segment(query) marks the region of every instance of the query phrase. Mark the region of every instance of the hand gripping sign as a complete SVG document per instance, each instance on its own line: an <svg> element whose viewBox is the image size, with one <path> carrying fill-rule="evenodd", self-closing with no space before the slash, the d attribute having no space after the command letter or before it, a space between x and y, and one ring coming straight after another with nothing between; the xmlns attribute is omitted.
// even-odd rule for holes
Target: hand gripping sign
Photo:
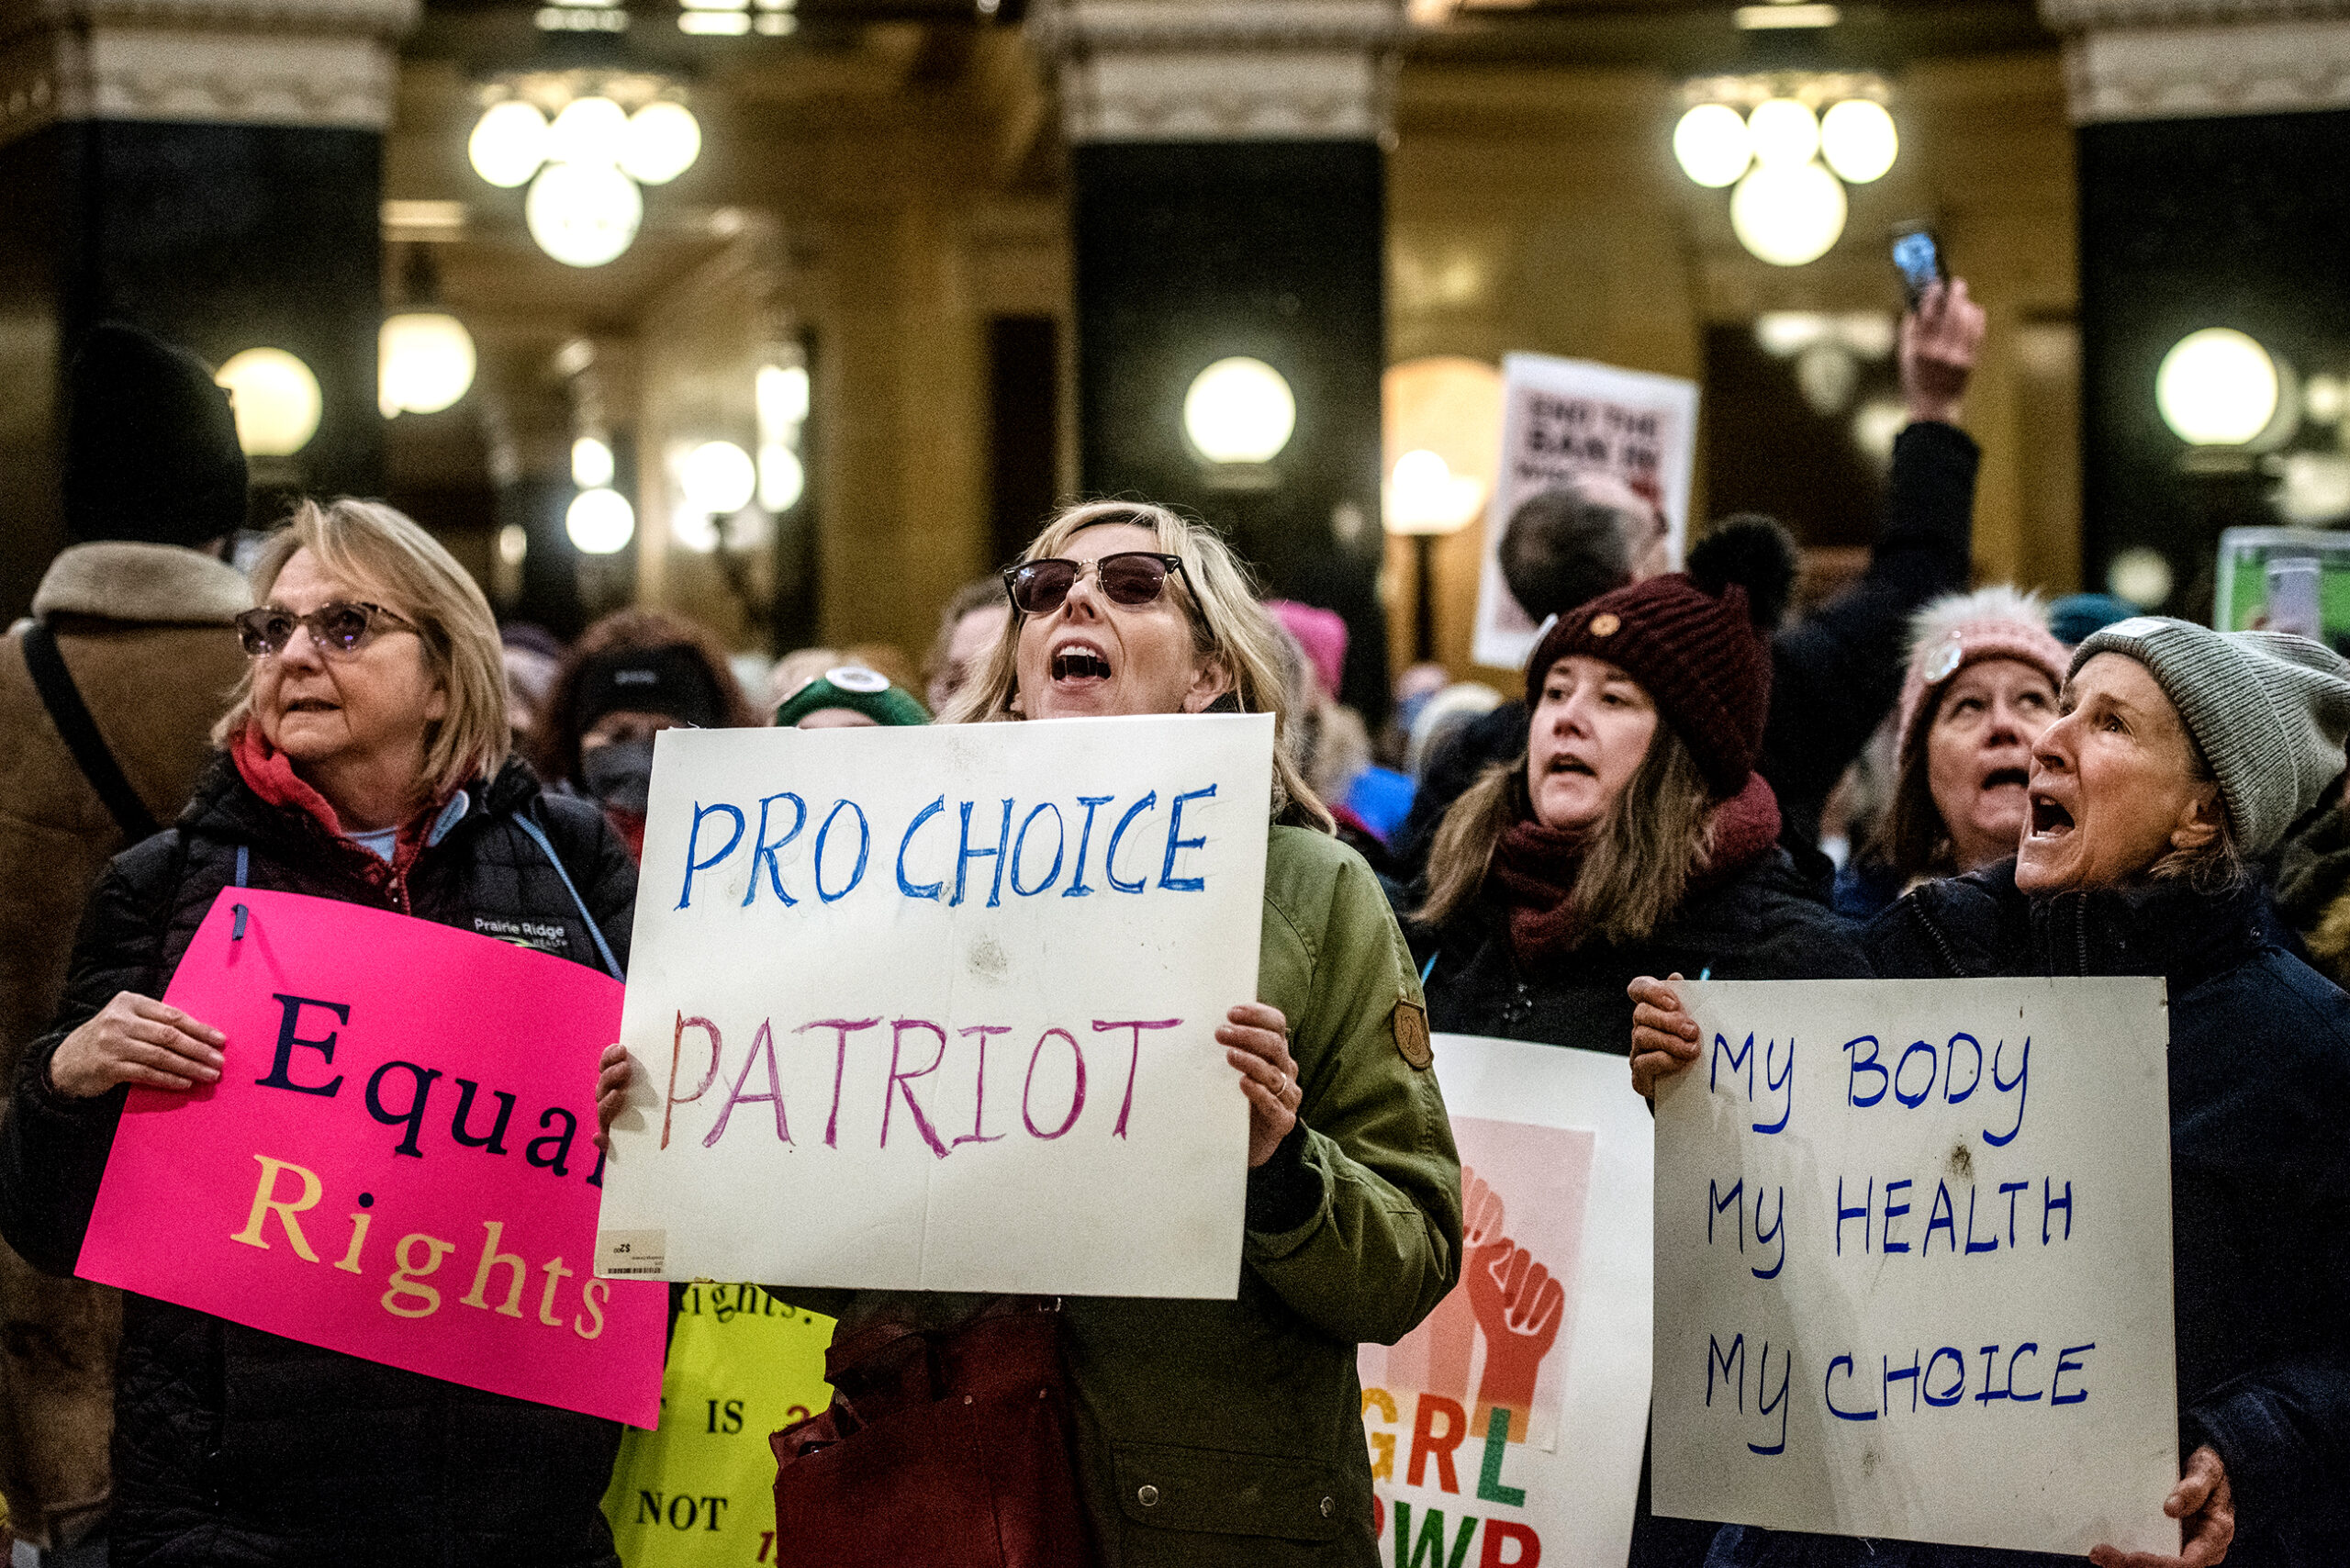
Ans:
<svg viewBox="0 0 2350 1568"><path fill-rule="evenodd" d="M614 1124L597 1264L605 1275L753 1280L784 1285L1232 1298L1237 1290L1245 1200L1247 1103L1214 1034L1231 1006L1256 997L1272 738L1270 715L1197 715L893 729L666 732L658 738L622 1039L636 1068L628 1107Z"/></svg>
<svg viewBox="0 0 2350 1568"><path fill-rule="evenodd" d="M1618 1058L1510 1040L1439 1034L1434 1041L1463 1169L1465 1251L1462 1280L1424 1323L1393 1347L1363 1345L1359 1359L1382 1560L1442 1568L1621 1568L1629 1547L1649 1397L1651 1121Z"/></svg>
<svg viewBox="0 0 2350 1568"><path fill-rule="evenodd" d="M164 1000L227 1033L225 1074L216 1085L184 1093L133 1087L124 1109L76 1271L85 1277L292 1338L463 1384L647 1427L657 1418L666 1302L661 1288L596 1279L589 1265L600 1163L593 1144L592 1062L619 1019L621 985L576 964L432 923L341 902L232 888L220 893L177 969Z"/></svg>
<svg viewBox="0 0 2350 1568"><path fill-rule="evenodd" d="M1681 996L1702 1031L1697 1062L1660 1088L1657 1107L1653 1506L1661 1513L1807 1531L2082 1555L2098 1543L2168 1555L2179 1551L2179 1529L2159 1510L2177 1474L2165 991L2159 979L1686 983Z"/></svg>

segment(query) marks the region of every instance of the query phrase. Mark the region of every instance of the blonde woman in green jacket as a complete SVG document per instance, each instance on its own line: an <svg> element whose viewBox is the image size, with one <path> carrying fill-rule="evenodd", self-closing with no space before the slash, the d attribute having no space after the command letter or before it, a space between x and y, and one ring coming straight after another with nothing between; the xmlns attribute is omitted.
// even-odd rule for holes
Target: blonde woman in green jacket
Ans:
<svg viewBox="0 0 2350 1568"><path fill-rule="evenodd" d="M1071 1298L1063 1305L1064 1344L1074 1396L1080 1481L1105 1568L1372 1568L1378 1560L1356 1363L1360 1342L1393 1343L1419 1323L1456 1282L1461 1246L1459 1161L1431 1062L1423 1002L1407 950L1372 872L1329 834L1329 820L1288 756L1279 741L1261 928L1258 1001L1233 1007L1218 1035L1250 1107L1247 1230L1240 1290L1235 1301ZM1281 712L1274 631L1222 540L1157 506L1108 502L1071 509L1051 521L1007 577L1014 611L1002 637L945 717L950 722L1236 711ZM844 1333L881 1318L944 1327L980 1309L982 1298L947 1294L792 1290L792 1303L842 1318ZM624 1051L608 1053L599 1092L608 1124L629 1081Z"/></svg>

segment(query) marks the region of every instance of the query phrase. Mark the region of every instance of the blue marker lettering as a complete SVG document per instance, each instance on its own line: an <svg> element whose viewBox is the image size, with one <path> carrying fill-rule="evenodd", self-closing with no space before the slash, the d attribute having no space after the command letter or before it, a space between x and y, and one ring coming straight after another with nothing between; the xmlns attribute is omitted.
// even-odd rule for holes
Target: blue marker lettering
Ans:
<svg viewBox="0 0 2350 1568"><path fill-rule="evenodd" d="M1217 787L1212 784L1203 789L1176 795L1170 802L1170 821L1168 841L1158 885L1163 889L1177 891L1195 891L1204 890L1204 878L1178 878L1173 875L1179 851L1203 847L1206 841L1204 833L1199 837L1185 839L1181 837L1182 810L1186 801L1214 798Z"/></svg>
<svg viewBox="0 0 2350 1568"><path fill-rule="evenodd" d="M711 868L725 860L741 841L746 827L744 813L731 803L720 802L706 807L696 801L689 835L685 877L677 910L688 908L692 879L696 873ZM724 846L706 860L696 860L699 830L705 817L722 812L733 819L732 831Z"/></svg>
<svg viewBox="0 0 2350 1568"><path fill-rule="evenodd" d="M1140 894L1146 890L1147 878L1137 878L1130 881L1121 879L1116 873L1115 858L1123 836L1139 814L1154 807L1157 802L1156 791L1152 790L1138 801L1123 814L1112 834L1105 850L1104 875L1106 882L1113 890L1126 893Z"/></svg>
<svg viewBox="0 0 2350 1568"><path fill-rule="evenodd" d="M1087 856L1095 813L1099 806L1113 802L1113 796L1079 797L1079 803L1086 808L1085 816L1081 826L1080 849L1070 885L1062 892L1064 897L1088 896L1096 890L1085 882L1084 877Z"/></svg>
<svg viewBox="0 0 2350 1568"><path fill-rule="evenodd" d="M896 860L895 873L898 886L902 895L910 899L937 901L943 896L943 879L921 884L912 883L907 874L905 862L912 840L920 828L934 816L944 814L944 798L943 794L922 809L912 820L902 838Z"/></svg>

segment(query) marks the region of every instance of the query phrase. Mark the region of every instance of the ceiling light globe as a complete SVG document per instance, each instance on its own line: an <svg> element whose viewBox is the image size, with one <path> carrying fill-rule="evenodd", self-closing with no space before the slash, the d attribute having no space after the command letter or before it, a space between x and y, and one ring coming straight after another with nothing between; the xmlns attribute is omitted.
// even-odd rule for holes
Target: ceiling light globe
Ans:
<svg viewBox="0 0 2350 1568"><path fill-rule="evenodd" d="M1673 152L1686 177L1702 187L1718 188L1731 185L1746 172L1753 155L1746 120L1726 104L1702 104L1689 109L1676 125L1673 140Z"/></svg>
<svg viewBox="0 0 2350 1568"><path fill-rule="evenodd" d="M401 312L386 319L379 331L379 408L387 419L401 412L431 413L446 409L464 396L478 368L476 346L466 328L453 316L439 311Z"/></svg>
<svg viewBox="0 0 2350 1568"><path fill-rule="evenodd" d="M1841 235L1848 214L1843 186L1818 162L1795 165L1762 165L1750 172L1740 183L1730 201L1732 226L1741 244L1757 258L1776 266L1803 265L1828 252Z"/></svg>
<svg viewBox="0 0 2350 1568"><path fill-rule="evenodd" d="M2177 436L2192 445L2239 445L2262 434L2276 414L2280 398L2280 379L2275 360L2256 340L2233 329L2210 327L2182 338L2164 357L2156 375L2156 403L2162 418Z"/></svg>
<svg viewBox="0 0 2350 1568"><path fill-rule="evenodd" d="M585 554L608 555L625 548L636 530L633 509L626 498L607 487L583 489L571 502L565 514L565 531L573 544Z"/></svg>
<svg viewBox="0 0 2350 1568"><path fill-rule="evenodd" d="M597 95L573 100L557 115L550 129L548 156L552 162L583 164L619 165L631 125L627 113L613 100Z"/></svg>
<svg viewBox="0 0 2350 1568"><path fill-rule="evenodd" d="M239 445L249 457L288 457L299 452L316 433L323 409L319 384L308 365L289 352L273 347L254 347L237 353L221 365L214 379L230 392Z"/></svg>
<svg viewBox="0 0 2350 1568"><path fill-rule="evenodd" d="M1831 106L1818 123L1821 152L1830 169L1846 184L1868 184L1883 176L1893 166L1898 152L1898 134L1892 118L1882 106L1869 99L1847 99Z"/></svg>
<svg viewBox="0 0 2350 1568"><path fill-rule="evenodd" d="M1183 427L1196 451L1210 463L1237 465L1268 463L1286 447L1296 425L1296 404L1290 386L1275 368L1256 357L1232 356L1214 362L1200 372L1188 389L1182 406Z"/></svg>
<svg viewBox="0 0 2350 1568"><path fill-rule="evenodd" d="M1748 132L1756 162L1769 167L1796 167L1808 162L1819 150L1820 126L1811 109L1797 100L1775 97L1757 106L1748 118Z"/></svg>
<svg viewBox="0 0 2350 1568"><path fill-rule="evenodd" d="M574 441L571 457L571 470L574 484L584 490L610 487L617 470L612 448L603 440L590 436L582 436Z"/></svg>
<svg viewBox="0 0 2350 1568"><path fill-rule="evenodd" d="M642 184L665 185L695 163L703 142L697 118L681 103L665 100L649 103L629 118L619 153L621 170Z"/></svg>
<svg viewBox="0 0 2350 1568"><path fill-rule="evenodd" d="M510 189L528 182L546 159L550 132L546 119L533 105L519 100L508 100L491 106L476 123L468 140L468 156L476 174L493 186Z"/></svg>
<svg viewBox="0 0 2350 1568"><path fill-rule="evenodd" d="M762 445L757 459L757 497L762 510L778 515L791 510L805 494L806 469L799 455L779 442Z"/></svg>
<svg viewBox="0 0 2350 1568"><path fill-rule="evenodd" d="M758 480L752 458L735 443L722 440L703 442L687 454L679 468L679 483L689 507L707 515L732 514L750 503Z"/></svg>
<svg viewBox="0 0 2350 1568"><path fill-rule="evenodd" d="M606 264L625 252L633 240L643 218L643 198L635 183L611 164L554 162L543 169L532 182L525 204L526 223L533 239L550 257L567 265L584 268Z"/></svg>

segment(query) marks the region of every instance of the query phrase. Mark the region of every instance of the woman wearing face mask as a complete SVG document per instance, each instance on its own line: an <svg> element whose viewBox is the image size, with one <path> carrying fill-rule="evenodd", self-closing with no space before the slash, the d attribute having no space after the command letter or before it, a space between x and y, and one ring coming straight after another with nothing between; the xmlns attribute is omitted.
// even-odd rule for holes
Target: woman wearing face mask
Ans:
<svg viewBox="0 0 2350 1568"><path fill-rule="evenodd" d="M368 905L482 933L525 935L532 945L617 976L629 944L635 872L598 812L543 793L527 767L511 758L499 639L487 603L464 570L414 521L376 502L306 503L262 551L252 574L259 607L237 618L249 675L213 738L223 747L173 826L115 857L90 899L74 950L63 1009L24 1056L0 1132L0 1233L29 1262L61 1275L73 1270L130 1084L182 1093L267 1064L267 1040L236 1038L158 1000L217 894L244 885ZM115 1564L503 1563L619 1568L600 1503L621 1437L617 1424L469 1388L281 1338L158 1300L124 1296L107 1549Z"/></svg>
<svg viewBox="0 0 2350 1568"><path fill-rule="evenodd" d="M2265 890L2250 870L2338 773L2350 719L2350 666L2316 642L2267 633L2218 633L2181 621L2139 617L2092 633L2073 656L2056 718L2033 746L2028 828L2015 859L1917 890L1871 924L1863 939L1878 972L1891 979L2154 974L2167 980L2176 1332L2183 1477L2163 1506L2184 1528L2180 1557L2093 1551L2099 1568L2285 1568L2344 1561L2350 1540L2341 1505L2350 1476L2350 1350L2341 1327L2350 1261L2350 998L2268 939ZM1786 1534L1733 1527L1720 1532L1709 1561L1722 1568L1976 1568L2068 1560L1959 1548ZM1635 982L1634 1079L1645 1087L1695 1059L1695 1029L1669 983Z"/></svg>
<svg viewBox="0 0 2350 1568"><path fill-rule="evenodd" d="M592 624L575 645L547 699L532 758L543 778L599 801L633 858L640 857L652 769L655 734L670 727L755 727L760 722L728 666L724 649L706 628L682 616L657 608L637 607L617 611Z"/></svg>
<svg viewBox="0 0 2350 1568"><path fill-rule="evenodd" d="M1460 1254L1460 1174L1408 953L1370 868L1330 836L1329 820L1277 741L1256 1000L1240 1000L1215 1035L1249 1110L1244 1265L1234 1301L1067 1298L1061 1326L1075 1407L1078 1475L1093 1544L1108 1565L1180 1563L1191 1568L1374 1567L1371 1484L1355 1369L1359 1342L1400 1339L1454 1283ZM1283 712L1273 628L1224 542L1164 509L1134 502L1078 506L1052 521L1007 577L1013 615L946 717L966 722L1225 711ZM873 1324L894 1319L937 1328L967 1321L987 1303L975 1296L787 1289L789 1301L841 1318L838 1345ZM599 1106L609 1126L629 1082L626 1053L608 1052Z"/></svg>
<svg viewBox="0 0 2350 1568"><path fill-rule="evenodd" d="M1894 796L1869 845L1838 879L1834 904L1840 913L1860 920L1873 916L1922 879L1972 870L2013 856L2029 815L2026 788L2031 745L2053 720L2067 653L2049 632L2045 613L2036 598L2003 585L1939 599L1920 612L1915 625L1897 717Z"/></svg>

